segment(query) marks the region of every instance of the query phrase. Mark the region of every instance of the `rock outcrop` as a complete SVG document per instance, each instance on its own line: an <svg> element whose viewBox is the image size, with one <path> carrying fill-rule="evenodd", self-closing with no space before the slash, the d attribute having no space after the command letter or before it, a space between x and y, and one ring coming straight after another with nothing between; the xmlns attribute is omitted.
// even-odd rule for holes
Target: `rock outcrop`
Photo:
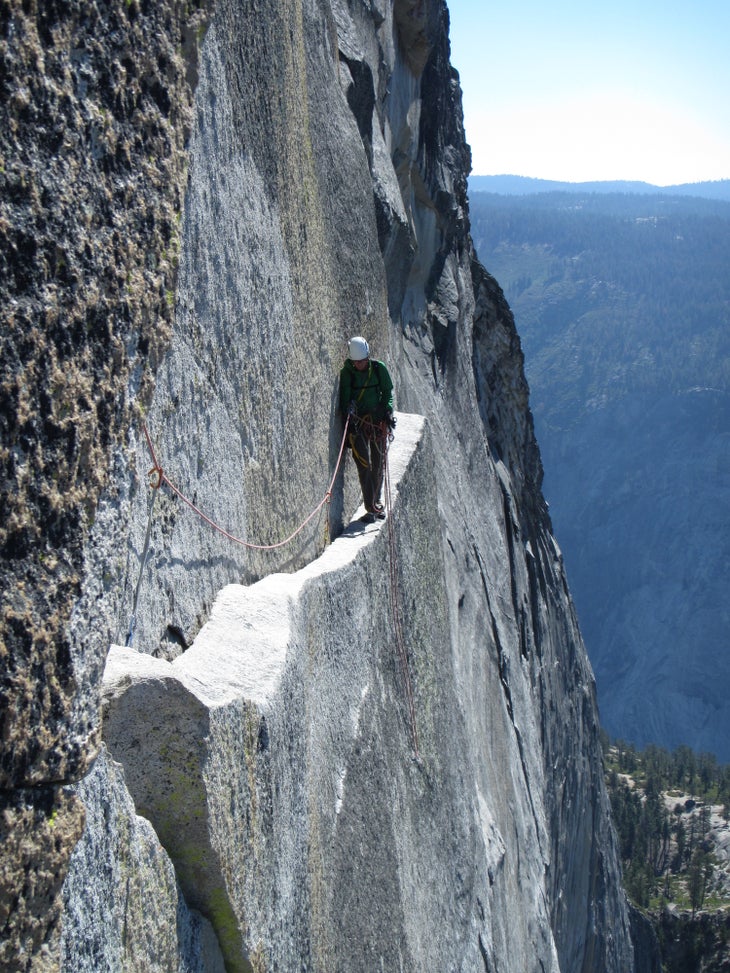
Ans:
<svg viewBox="0 0 730 973"><path fill-rule="evenodd" d="M78 797L86 809L85 829L73 852L62 894L65 906L59 968L69 971L116 970L134 973L150 971L185 970L194 973L223 973L225 967L213 926L187 905L180 889L174 865L147 818L139 816L128 791L122 767L111 759L103 747L91 771L78 786ZM55 956L48 968L58 968Z"/></svg>
<svg viewBox="0 0 730 973"><path fill-rule="evenodd" d="M273 0L264 6L220 0L211 14L134 0L125 3L3 6L5 111L3 216L13 270L3 357L5 544L4 824L19 839L1 878L8 889L2 960L7 969L282 970L438 969L627 971L633 967L631 936L603 783L594 686L544 503L518 336L498 284L474 261L465 190L470 158L462 130L458 78L449 65L447 10L440 0ZM322 554L322 519L315 518L289 547L264 552L230 542L165 487L152 494L142 413L158 462L187 498L243 541L267 544L286 536L321 499L334 469L341 436L335 411L338 372L350 333L362 332L393 373L401 419L392 455L398 494L390 523L354 538L350 527ZM331 491L330 534L340 535L359 501L349 466ZM414 717L411 721L393 634L390 592L399 593ZM64 259L24 263L19 231L31 249L45 239L67 241ZM43 105L58 98L59 139L46 147ZM102 667L110 646L103 732L99 717ZM149 523L151 553L139 575ZM389 529L397 557L391 582Z"/></svg>

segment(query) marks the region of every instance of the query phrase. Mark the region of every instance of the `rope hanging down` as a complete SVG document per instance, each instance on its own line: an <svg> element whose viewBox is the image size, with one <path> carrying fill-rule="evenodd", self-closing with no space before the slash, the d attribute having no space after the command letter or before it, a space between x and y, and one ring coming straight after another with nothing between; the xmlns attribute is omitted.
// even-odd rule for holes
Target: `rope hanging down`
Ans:
<svg viewBox="0 0 730 973"><path fill-rule="evenodd" d="M158 460L146 424L143 429L148 448L154 465L148 474L153 491L138 579L134 595L132 611L125 644L131 647L135 630L138 601L148 554L153 514L157 494L163 483L201 518L205 522L232 542L250 549L265 551L279 548L287 544L297 536L331 498L333 487L340 468L347 436L349 421L349 415L346 419L335 470L324 497L302 523L285 540L269 545L261 545L252 543L237 537L217 524L203 512L177 488L164 471ZM328 517L325 524L325 545L329 541Z"/></svg>
<svg viewBox="0 0 730 973"><path fill-rule="evenodd" d="M394 634L404 685L412 738L413 749L416 760L420 762L419 743L416 721L414 696L410 674L410 670L402 620L402 611L398 578L397 547L392 514L392 502L390 472L388 458L388 434L384 438L384 488L387 517L389 552L391 608Z"/></svg>
<svg viewBox="0 0 730 973"><path fill-rule="evenodd" d="M154 489L159 489L163 483L174 493L204 521L212 528L234 543L250 549L268 551L280 548L291 542L319 512L325 504L330 501L332 492L341 464L348 432L349 420L349 415L345 422L344 431L334 472L326 492L324 496L314 509L296 529L284 540L268 545L252 543L238 537L218 525L183 494L167 475L159 463L146 426L143 428L149 451L154 465L148 475L156 474L157 480L151 484Z"/></svg>

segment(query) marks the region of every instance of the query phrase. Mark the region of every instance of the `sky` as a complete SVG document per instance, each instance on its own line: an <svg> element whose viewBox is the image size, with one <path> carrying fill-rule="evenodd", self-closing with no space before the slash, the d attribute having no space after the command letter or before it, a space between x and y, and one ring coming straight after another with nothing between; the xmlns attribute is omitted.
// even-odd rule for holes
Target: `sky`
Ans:
<svg viewBox="0 0 730 973"><path fill-rule="evenodd" d="M467 140L472 148L472 172L476 175L510 174L573 182L601 180L640 180L660 186L730 178L730 0L553 0L447 0L451 19L451 62L460 73Z"/></svg>

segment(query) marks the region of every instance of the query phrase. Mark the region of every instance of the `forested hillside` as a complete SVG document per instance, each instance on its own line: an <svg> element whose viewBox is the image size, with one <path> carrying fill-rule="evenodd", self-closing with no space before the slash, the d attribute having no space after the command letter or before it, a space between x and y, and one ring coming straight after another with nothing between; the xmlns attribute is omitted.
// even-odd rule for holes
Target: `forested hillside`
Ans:
<svg viewBox="0 0 730 973"><path fill-rule="evenodd" d="M608 771L607 777L613 816L619 838L626 890L634 902L643 909L672 903L695 912L703 908L713 909L730 906L730 765L719 764L712 754L696 754L685 745L671 752L651 744L642 752L620 741L605 747Z"/></svg>
<svg viewBox="0 0 730 973"><path fill-rule="evenodd" d="M628 195L583 195L562 194L538 195L518 201L511 197L476 194L471 202L477 251L500 282L516 315L525 349L531 353L527 369L540 368L532 377L533 409L548 418L562 414L567 405L589 409L595 396L629 391L710 385L727 389L730 375L728 322L730 315L730 204L707 200L670 197L659 200ZM593 348L566 373L565 348L580 351L573 341L580 333ZM546 369L551 395L544 404L534 399L543 387Z"/></svg>
<svg viewBox="0 0 730 973"><path fill-rule="evenodd" d="M660 947L663 973L725 973L730 966L730 825L730 765L720 765L710 753L697 754L684 745L671 752L654 744L641 751L620 741L603 740L612 812L618 835L625 887L634 904L648 916L655 930Z"/></svg>
<svg viewBox="0 0 730 973"><path fill-rule="evenodd" d="M479 257L500 282L513 309L524 347L533 410L546 473L545 488L596 675L603 722L614 736L673 747L685 743L730 759L730 730L727 590L730 579L730 242L730 202L680 196L580 193L570 192L514 197L472 193L472 227Z"/></svg>

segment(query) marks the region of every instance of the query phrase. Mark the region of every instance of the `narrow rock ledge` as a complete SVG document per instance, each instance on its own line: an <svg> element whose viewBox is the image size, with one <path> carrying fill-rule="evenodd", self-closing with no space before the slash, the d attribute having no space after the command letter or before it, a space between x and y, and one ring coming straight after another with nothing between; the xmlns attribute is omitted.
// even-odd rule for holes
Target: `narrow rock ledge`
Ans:
<svg viewBox="0 0 730 973"><path fill-rule="evenodd" d="M249 970L256 946L249 903L263 900L256 863L263 855L253 845L265 828L255 820L271 801L271 788L286 786L270 768L270 725L278 709L309 707L313 701L280 704L283 679L292 642L301 641L301 627L318 624L300 604L305 589L330 575L326 588L333 590L335 603L348 603L349 569L377 541L383 574L387 575L387 523L365 525L356 519L365 511L359 508L350 524L319 558L294 574L273 574L250 586L230 584L219 593L209 619L188 651L171 662L116 645L110 648L103 681L103 735L113 758L123 764L127 783L138 812L149 819L175 865L187 902L213 922L229 970ZM396 435L388 454L394 518L398 516L399 486L420 445L426 423L422 416L399 414ZM344 726L328 727L334 738L344 733L349 751L358 735L358 715L369 686L361 671ZM335 810L340 813L346 770L336 770ZM285 763L297 745L278 740ZM284 774L306 781L310 771L287 769ZM306 726L291 716L290 733ZM345 590L337 595L338 579L340 575ZM228 776L225 768L239 768Z"/></svg>

